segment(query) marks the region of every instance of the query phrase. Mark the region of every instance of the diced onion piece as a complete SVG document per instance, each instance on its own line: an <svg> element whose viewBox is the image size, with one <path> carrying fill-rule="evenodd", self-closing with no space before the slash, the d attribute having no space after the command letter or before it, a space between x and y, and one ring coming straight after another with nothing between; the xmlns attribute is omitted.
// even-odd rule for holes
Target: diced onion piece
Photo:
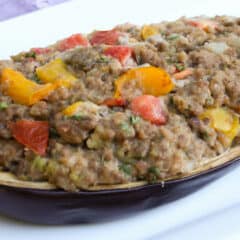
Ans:
<svg viewBox="0 0 240 240"><path fill-rule="evenodd" d="M229 47L225 42L209 42L211 43L207 43L205 46L205 48L217 54L221 54L225 52Z"/></svg>

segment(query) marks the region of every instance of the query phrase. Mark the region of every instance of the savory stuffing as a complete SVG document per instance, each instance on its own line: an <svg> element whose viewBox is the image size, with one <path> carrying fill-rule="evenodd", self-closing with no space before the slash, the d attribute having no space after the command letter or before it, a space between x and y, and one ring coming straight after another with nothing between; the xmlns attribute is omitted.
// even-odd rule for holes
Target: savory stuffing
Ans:
<svg viewBox="0 0 240 240"><path fill-rule="evenodd" d="M226 16L218 16L214 18L198 17L190 19L182 18L172 22L164 22L140 27L130 24L120 25L111 30L95 31L87 35L78 33L47 47L31 49L14 56L9 60L0 61L0 169L14 173L20 179L32 181L48 181L67 191L75 191L96 185L129 183L142 180L154 182L189 173L200 167L204 161L220 154L239 142L240 84L240 19Z"/></svg>

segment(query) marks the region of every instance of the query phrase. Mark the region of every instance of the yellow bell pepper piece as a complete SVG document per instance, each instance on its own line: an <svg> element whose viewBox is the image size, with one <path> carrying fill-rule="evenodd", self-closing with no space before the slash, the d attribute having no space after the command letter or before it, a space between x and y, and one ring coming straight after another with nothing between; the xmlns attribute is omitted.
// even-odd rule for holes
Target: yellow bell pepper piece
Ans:
<svg viewBox="0 0 240 240"><path fill-rule="evenodd" d="M80 104L81 106L83 102L81 101L79 101L69 106L65 109L64 108L63 114L67 116L72 116L76 113L77 113L80 106Z"/></svg>
<svg viewBox="0 0 240 240"><path fill-rule="evenodd" d="M80 115L82 116L91 114L96 115L97 115L101 107L91 102L87 101L79 101L77 102L76 102L71 105L70 105L62 111L62 114L68 117L71 117L75 115Z"/></svg>
<svg viewBox="0 0 240 240"><path fill-rule="evenodd" d="M36 71L38 78L45 83L57 83L61 86L70 87L77 79L73 74L68 71L66 65L62 60L63 59L56 59L52 61L43 66L37 68Z"/></svg>
<svg viewBox="0 0 240 240"><path fill-rule="evenodd" d="M143 27L141 31L142 38L145 40L152 36L157 34L159 33L158 29L152 26L147 25L143 26Z"/></svg>
<svg viewBox="0 0 240 240"><path fill-rule="evenodd" d="M228 138L230 143L231 143L234 138L235 138L239 131L240 125L238 116L234 115L229 111L223 108L213 108L207 110L200 115L200 119L202 119L206 118L210 120L210 123L213 128L221 132Z"/></svg>
<svg viewBox="0 0 240 240"><path fill-rule="evenodd" d="M151 67L143 67L132 69L128 71L117 79L115 82L115 97L120 97L121 95L122 90L126 84L127 84L131 81L136 81L136 86L140 88L142 90L143 94L147 94L151 95L156 96L164 95L168 93L173 89L174 85L170 77L167 72L163 69L155 67L149 66Z"/></svg>
<svg viewBox="0 0 240 240"><path fill-rule="evenodd" d="M25 78L23 74L10 68L5 68L2 72L0 80L0 82L2 85L3 93L9 96L17 103L25 105L32 105L44 98L48 96L54 89L56 89L57 85L53 84L45 84L41 85L34 82L26 78Z"/></svg>
<svg viewBox="0 0 240 240"><path fill-rule="evenodd" d="M230 130L226 132L225 131L225 135L231 140L232 143L232 141L238 134L240 129L239 118L236 116L233 117L233 122L231 130Z"/></svg>

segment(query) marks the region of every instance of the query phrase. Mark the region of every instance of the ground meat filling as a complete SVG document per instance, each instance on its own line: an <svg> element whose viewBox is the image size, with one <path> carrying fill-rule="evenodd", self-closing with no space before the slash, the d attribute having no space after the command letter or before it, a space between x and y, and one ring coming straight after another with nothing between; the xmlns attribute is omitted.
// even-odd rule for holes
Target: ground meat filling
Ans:
<svg viewBox="0 0 240 240"><path fill-rule="evenodd" d="M113 185L138 181L156 182L190 173L201 166L202 162L222 153L232 146L239 144L240 84L240 19L219 15L214 18L199 17L190 19L182 18L175 21L141 26L129 24L120 25L110 31L96 31L88 35L76 34L45 48L35 48L12 57L12 60L0 61L0 169L14 173L19 179L35 181L48 181L67 191L76 191L103 184Z"/></svg>

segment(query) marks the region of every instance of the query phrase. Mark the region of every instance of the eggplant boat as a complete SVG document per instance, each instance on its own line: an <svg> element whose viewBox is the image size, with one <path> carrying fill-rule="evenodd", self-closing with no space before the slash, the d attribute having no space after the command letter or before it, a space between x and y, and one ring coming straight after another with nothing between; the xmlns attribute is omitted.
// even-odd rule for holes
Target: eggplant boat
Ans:
<svg viewBox="0 0 240 240"><path fill-rule="evenodd" d="M129 24L120 25L110 30L95 31L87 35L78 33L43 48L33 48L0 62L0 183L2 190L0 196L8 205L0 209L3 213L28 221L46 223L65 223L97 220L120 214L119 200L127 211L150 207L183 196L222 174L236 164L240 155L239 133L240 93L240 19L226 16L219 16L212 18L202 17L190 18L181 18L175 21L146 25L141 27ZM18 207L18 213L9 204L25 200L27 205ZM67 210L72 210L64 218L59 217ZM39 213L32 216L33 211Z"/></svg>

